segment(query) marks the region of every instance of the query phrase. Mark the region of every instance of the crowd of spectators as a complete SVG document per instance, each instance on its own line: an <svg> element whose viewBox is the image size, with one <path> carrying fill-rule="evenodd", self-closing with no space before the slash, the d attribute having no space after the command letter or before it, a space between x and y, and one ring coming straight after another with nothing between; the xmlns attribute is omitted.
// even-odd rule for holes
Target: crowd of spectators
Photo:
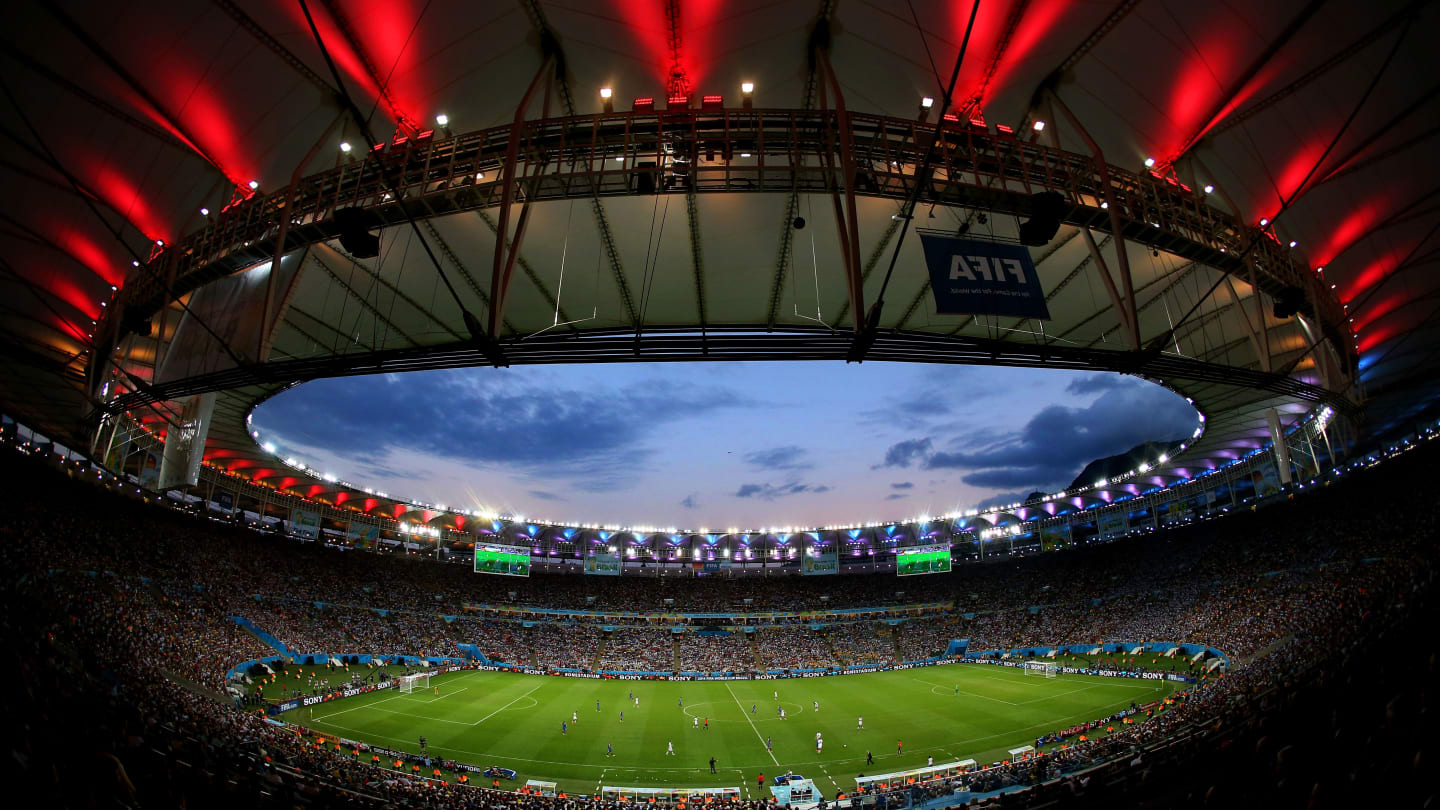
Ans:
<svg viewBox="0 0 1440 810"><path fill-rule="evenodd" d="M1147 721L1066 746L1038 759L906 789L927 794L1037 784L1036 801L1104 806L1118 795L1157 806L1212 806L1216 796L1232 801L1277 796L1298 804L1347 806L1380 786L1418 806L1435 799L1426 768L1436 654L1395 655L1427 634L1433 570L1436 518L1429 500L1431 452L1413 455L1289 503L1163 533L1033 558L962 567L919 587L957 600L956 614L934 621L972 637L972 648L1106 639L1195 641L1232 654L1229 673L1203 680L1172 707L1153 708ZM58 805L245 804L254 807L314 802L372 808L395 804L516 810L609 810L605 803L525 797L415 779L279 728L211 696L232 664L271 652L228 619L241 614L300 646L369 643L364 610L372 611L384 644L412 634L419 645L449 651L456 642L484 638L516 651L518 634L498 623L467 620L454 629L439 614L496 587L472 576L461 584L452 566L301 546L188 519L156 507L89 490L29 460L0 459L0 474L16 505L0 530L0 561L10 581L0 592L0 626L15 687L0 694L16 734L10 757L28 786L40 788ZM832 639L803 625L759 630L755 644L767 669L838 665ZM531 627L528 646L542 665L594 666L607 642L602 630L585 625ZM699 585L699 603L746 598L773 605L808 603L817 585L791 580ZM602 587L608 605L652 606L684 587L617 580ZM863 601L894 586L880 577L837 577ZM566 581L555 592L582 597L591 583ZM524 598L546 603L531 581ZM78 766L94 778L61 778ZM178 688L172 678L202 687Z"/></svg>
<svg viewBox="0 0 1440 810"><path fill-rule="evenodd" d="M529 640L534 659L539 665L547 667L578 669L593 669L606 639L606 633L597 628L581 625L557 624L539 624L530 628Z"/></svg>
<svg viewBox="0 0 1440 810"><path fill-rule="evenodd" d="M822 634L806 626L765 629L757 632L756 643L763 666L768 670L786 670L832 668L840 665Z"/></svg>
<svg viewBox="0 0 1440 810"><path fill-rule="evenodd" d="M831 648L842 664L848 666L881 666L895 664L895 629L884 622L861 622L836 625L826 629L823 633ZM915 620L926 623L939 623L939 619Z"/></svg>
<svg viewBox="0 0 1440 810"><path fill-rule="evenodd" d="M598 668L604 670L644 671L649 672L673 672L675 663L675 634L668 629L625 629L613 631L609 634L600 656Z"/></svg>
<svg viewBox="0 0 1440 810"><path fill-rule="evenodd" d="M687 672L743 672L756 670L755 652L748 637L742 632L722 632L706 634L688 631L681 637L677 649L679 670Z"/></svg>

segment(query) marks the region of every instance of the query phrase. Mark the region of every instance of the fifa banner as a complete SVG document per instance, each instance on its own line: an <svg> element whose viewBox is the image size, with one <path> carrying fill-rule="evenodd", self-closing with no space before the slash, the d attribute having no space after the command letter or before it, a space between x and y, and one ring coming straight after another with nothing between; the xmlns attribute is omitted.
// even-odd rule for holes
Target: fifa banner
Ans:
<svg viewBox="0 0 1440 810"><path fill-rule="evenodd" d="M378 542L379 529L377 525L350 522L347 526L346 536L348 541L353 547L363 549L372 549L376 547Z"/></svg>
<svg viewBox="0 0 1440 810"><path fill-rule="evenodd" d="M839 561L839 555L838 548L823 552L817 552L812 546L807 552L802 561L802 574L807 576L814 575L832 575L838 573Z"/></svg>
<svg viewBox="0 0 1440 810"><path fill-rule="evenodd" d="M300 509L293 509L289 521L289 531L292 536L299 537L310 540L318 539L320 532L320 517L318 513Z"/></svg>
<svg viewBox="0 0 1440 810"><path fill-rule="evenodd" d="M1128 515L1123 512L1108 512L1100 515L1097 521L1097 528L1102 539L1109 539L1125 535L1129 531Z"/></svg>
<svg viewBox="0 0 1440 810"><path fill-rule="evenodd" d="M1268 460L1260 463L1258 468L1252 471L1251 478L1257 497L1266 497L1280 493L1280 484L1278 470L1273 461Z"/></svg>
<svg viewBox="0 0 1440 810"><path fill-rule="evenodd" d="M1070 528L1069 524L1062 524L1041 527L1039 531L1042 549L1048 551L1058 547L1064 547L1069 545L1071 540Z"/></svg>
<svg viewBox="0 0 1440 810"><path fill-rule="evenodd" d="M622 567L621 555L614 553L603 552L594 554L585 558L584 567L584 574L610 576L620 576Z"/></svg>
<svg viewBox="0 0 1440 810"><path fill-rule="evenodd" d="M1049 320L1048 307L1028 248L1021 245L995 243L920 232L937 312L941 314L986 314Z"/></svg>

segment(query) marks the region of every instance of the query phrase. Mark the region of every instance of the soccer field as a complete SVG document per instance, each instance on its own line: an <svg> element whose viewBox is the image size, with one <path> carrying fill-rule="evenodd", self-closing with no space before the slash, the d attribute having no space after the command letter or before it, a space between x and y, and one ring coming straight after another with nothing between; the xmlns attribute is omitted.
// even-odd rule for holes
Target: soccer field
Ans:
<svg viewBox="0 0 1440 810"><path fill-rule="evenodd" d="M939 763L972 758L983 764L1004 758L1007 749L1034 742L1034 737L1172 694L1185 685L1171 681L1065 675L1049 679L1002 667L956 665L857 675L763 681L689 682L596 680L471 671L436 676L425 693L403 694L389 689L288 712L282 719L319 731L418 754L418 737L427 737L429 754L481 766L498 765L518 771L517 788L528 778L554 781L567 793L596 793L600 786L737 786L755 798L755 778L792 770L812 778L827 797L854 790L854 778L924 766L931 755ZM823 751L816 752L816 732L823 734ZM715 757L717 774L710 774L709 758ZM874 765L866 765L867 750L874 755ZM673 741L675 756L665 753Z"/></svg>

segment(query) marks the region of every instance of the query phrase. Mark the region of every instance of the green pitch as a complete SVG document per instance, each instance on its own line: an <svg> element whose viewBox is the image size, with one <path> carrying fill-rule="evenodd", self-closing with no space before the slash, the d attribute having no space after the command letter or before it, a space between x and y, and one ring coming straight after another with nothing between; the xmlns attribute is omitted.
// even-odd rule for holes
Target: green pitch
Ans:
<svg viewBox="0 0 1440 810"><path fill-rule="evenodd" d="M1001 667L956 665L892 672L821 678L723 682L663 682L594 680L469 671L433 677L430 690L408 695L389 690L290 711L282 719L322 732L419 753L418 737L427 737L429 754L481 766L498 765L518 770L517 788L527 779L554 781L568 793L596 793L599 786L737 786L756 799L756 776L794 771L812 778L827 797L854 790L854 777L922 767L932 755L937 764L969 758L985 764L1005 758L1007 749L1034 742L1034 737L1169 695L1184 685L1173 682L1063 675L1052 680ZM823 751L816 753L815 732L823 734ZM715 757L717 774L710 774L709 758ZM866 751L874 754L874 764L866 765ZM665 754L673 741L675 756Z"/></svg>

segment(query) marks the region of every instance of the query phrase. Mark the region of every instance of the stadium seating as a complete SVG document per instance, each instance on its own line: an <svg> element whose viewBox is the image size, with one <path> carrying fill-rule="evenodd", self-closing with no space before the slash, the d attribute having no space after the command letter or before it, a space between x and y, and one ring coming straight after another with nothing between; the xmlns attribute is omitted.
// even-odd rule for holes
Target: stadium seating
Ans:
<svg viewBox="0 0 1440 810"><path fill-rule="evenodd" d="M626 628L606 632L585 624L524 628L490 617L457 615L461 602L481 600L548 606L587 604L630 610L733 607L741 597L774 609L813 606L824 593L843 593L857 605L885 604L894 581L880 576L770 581L676 581L559 577L496 584L459 567L295 544L104 493L6 450L0 469L14 505L0 532L9 585L0 596L10 669L19 679L3 700L12 723L39 730L12 759L61 804L245 803L251 806L289 806L323 794L327 803L367 807L423 802L436 807L578 807L403 777L271 726L222 697L231 666L276 652L229 618L244 616L298 652L459 654L461 644L476 644L490 658L568 667L754 670L803 668L933 657L954 637L970 637L972 649L1112 638L1190 640L1231 654L1232 671L1194 689L1184 708L1029 763L913 788L921 796L1039 783L1026 802L1085 805L1123 798L1163 806L1210 804L1205 790L1158 789L1149 769L1234 764L1245 748L1269 775L1252 779L1217 772L1196 782L1236 801L1355 797L1358 784L1397 790L1410 797L1434 796L1418 783L1423 751L1406 734L1428 724L1429 704L1415 694L1433 681L1434 655L1394 656L1401 642L1425 637L1416 612L1429 606L1435 526L1427 467L1435 454L1414 454L1280 506L1157 534L1050 555L971 566L906 587L911 596L956 600L955 611L902 625L862 624L817 631L803 625L764 628L749 638ZM1302 762L1300 748L1346 768L1329 774ZM79 756L101 779L59 779ZM79 750L70 736L81 726L89 731ZM1312 739L1333 740L1333 750L1318 752ZM1385 718L1374 734L1360 717Z"/></svg>

